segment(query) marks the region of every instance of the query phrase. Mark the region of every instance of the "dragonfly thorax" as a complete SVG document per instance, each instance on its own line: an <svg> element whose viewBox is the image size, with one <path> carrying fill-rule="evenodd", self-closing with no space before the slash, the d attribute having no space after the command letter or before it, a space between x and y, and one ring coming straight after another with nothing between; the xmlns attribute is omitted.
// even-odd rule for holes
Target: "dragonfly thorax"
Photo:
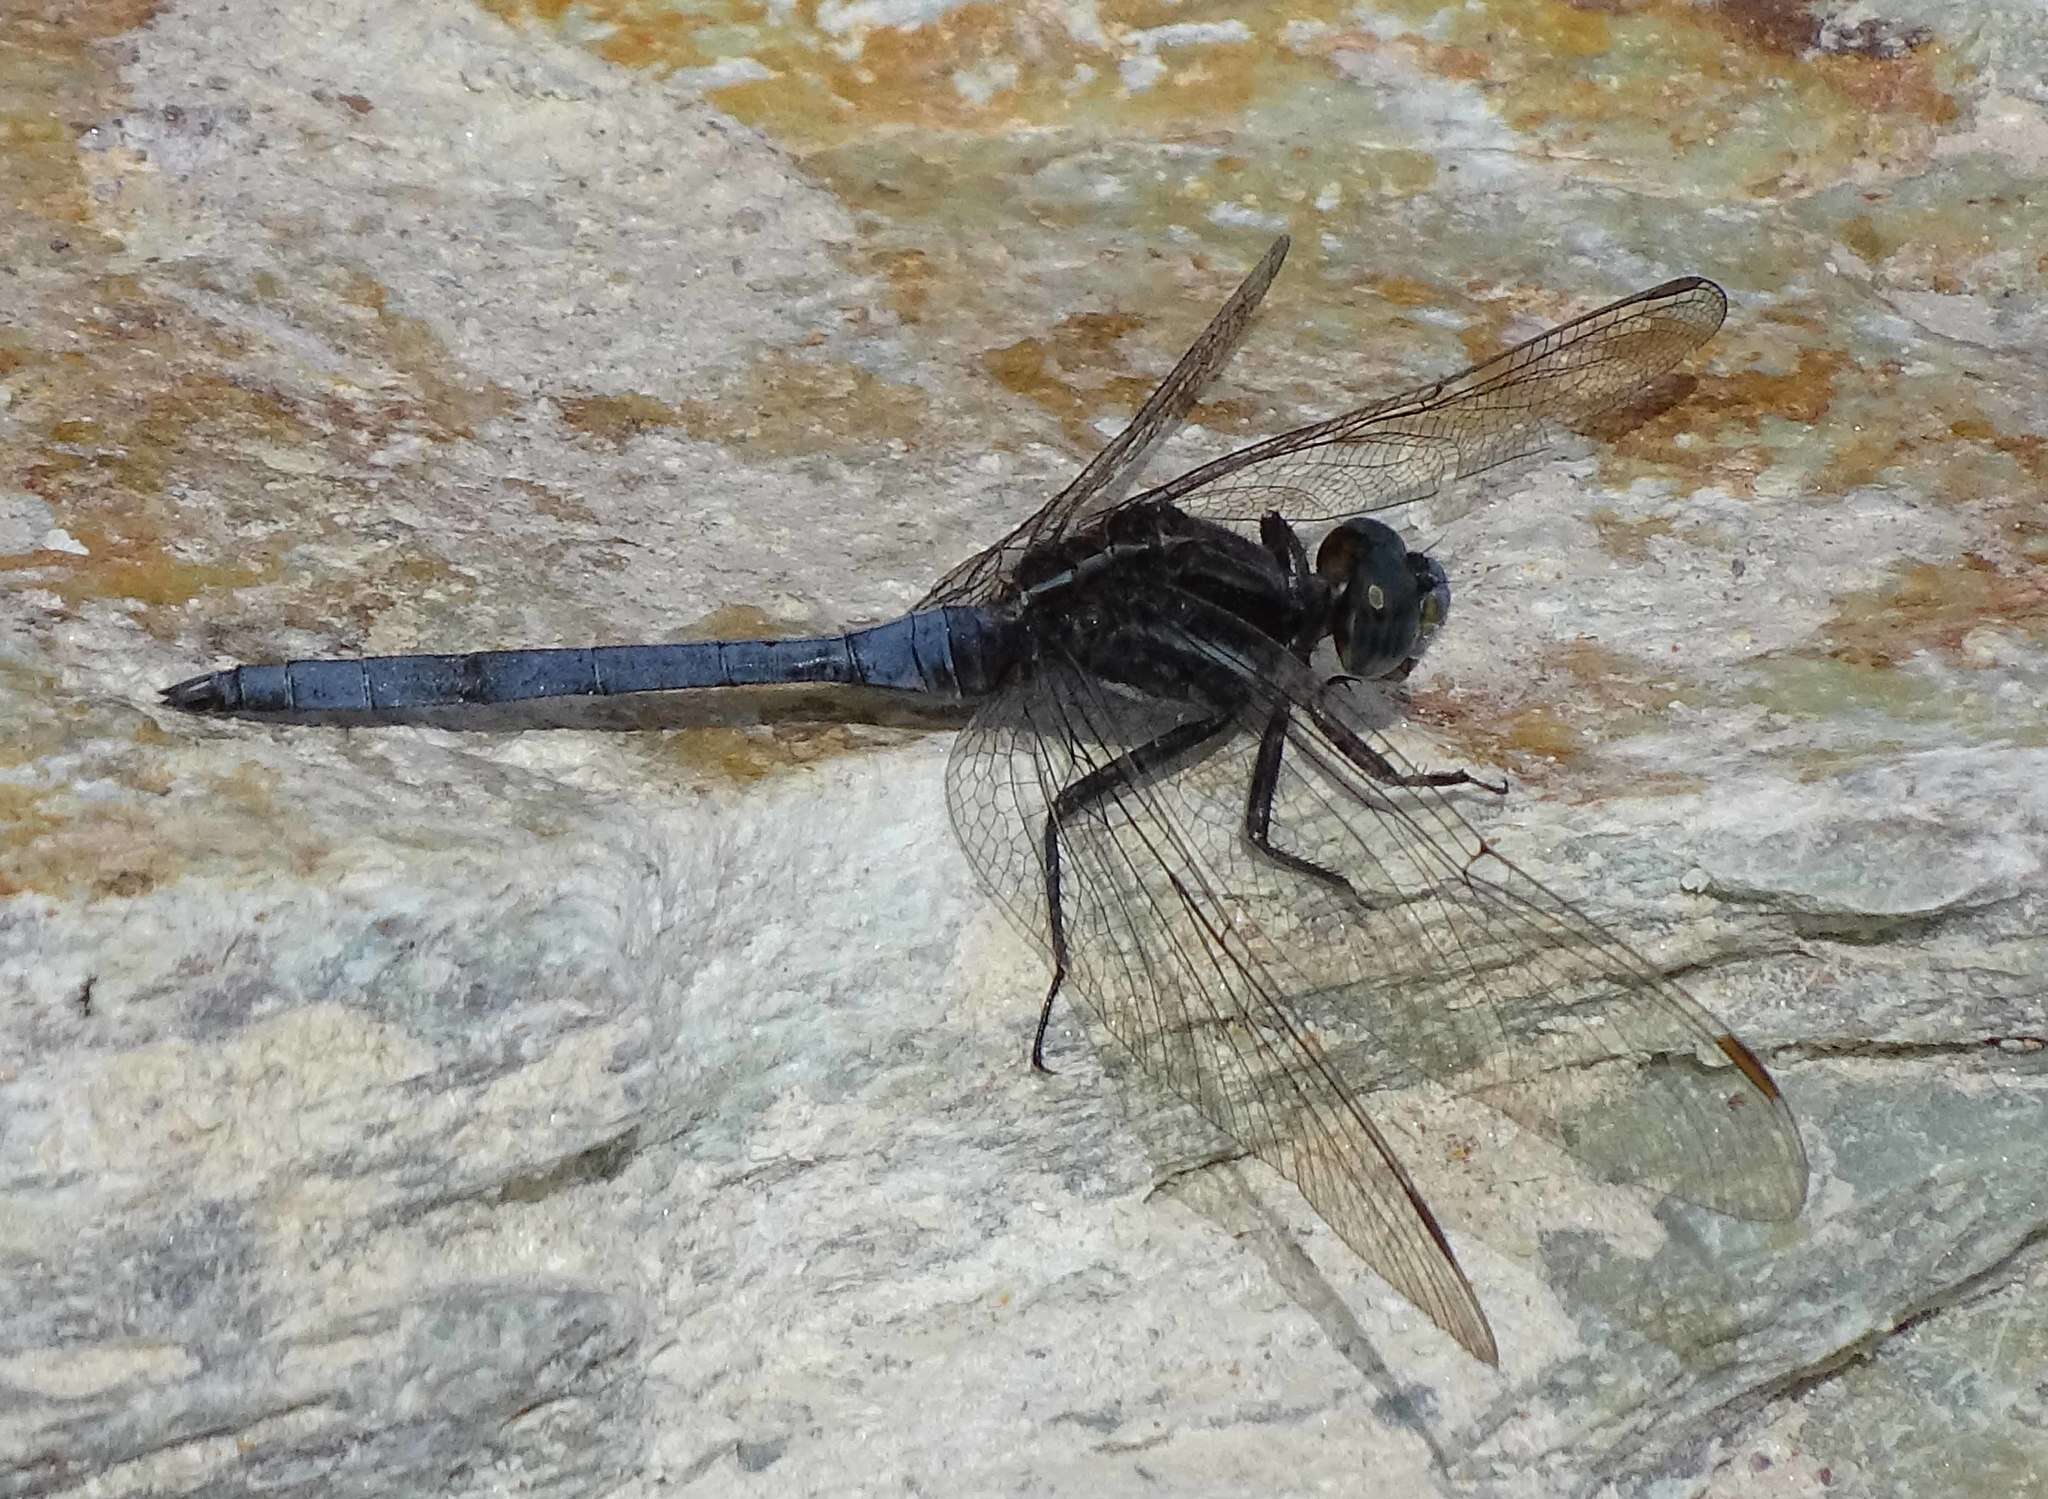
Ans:
<svg viewBox="0 0 2048 1499"><path fill-rule="evenodd" d="M1361 678L1405 677L1448 617L1449 584L1441 565L1424 553L1411 551L1392 527L1360 516L1335 527L1325 538L1317 552L1316 571L1330 591L1329 633L1345 670Z"/></svg>

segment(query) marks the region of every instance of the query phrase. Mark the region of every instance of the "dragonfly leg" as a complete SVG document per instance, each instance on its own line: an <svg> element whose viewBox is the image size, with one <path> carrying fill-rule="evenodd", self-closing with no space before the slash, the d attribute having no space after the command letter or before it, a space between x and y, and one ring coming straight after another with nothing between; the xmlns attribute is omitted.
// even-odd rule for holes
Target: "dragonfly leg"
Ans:
<svg viewBox="0 0 2048 1499"><path fill-rule="evenodd" d="M1277 787L1291 709L1284 704L1273 712L1263 733L1247 795L1244 824L1247 839L1260 853L1283 867L1316 880L1363 904L1363 899L1347 879L1331 869L1275 846L1271 841L1272 806Z"/></svg>
<svg viewBox="0 0 2048 1499"><path fill-rule="evenodd" d="M1506 782L1489 782L1462 770L1437 772L1405 772L1396 769L1393 764L1329 712L1319 699L1307 705L1315 723L1356 768L1380 784L1401 787L1443 787L1470 785L1497 795L1506 795L1508 788Z"/></svg>
<svg viewBox="0 0 2048 1499"><path fill-rule="evenodd" d="M1050 1073L1043 1061L1043 1048L1054 1003L1068 972L1068 945L1060 893L1061 876L1060 837L1064 822L1121 788L1153 778L1184 754L1233 727L1235 716L1225 713L1184 723L1092 770L1061 790L1046 813L1042 842L1049 934L1054 970L1042 1007L1031 1050L1031 1065L1034 1071Z"/></svg>

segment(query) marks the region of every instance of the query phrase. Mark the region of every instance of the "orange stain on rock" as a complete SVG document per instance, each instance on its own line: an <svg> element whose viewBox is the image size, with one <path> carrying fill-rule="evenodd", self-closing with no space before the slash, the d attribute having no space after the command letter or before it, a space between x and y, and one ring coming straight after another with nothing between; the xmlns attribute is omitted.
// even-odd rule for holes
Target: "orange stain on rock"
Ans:
<svg viewBox="0 0 2048 1499"><path fill-rule="evenodd" d="M1443 289L1432 283L1413 276L1398 274L1387 274L1367 277L1363 285L1392 305L1408 309L1421 308L1432 308L1443 305L1446 299Z"/></svg>
<svg viewBox="0 0 2048 1499"><path fill-rule="evenodd" d="M917 249L876 250L870 254L870 264L881 274L887 287L886 299L890 308L905 324L916 324L923 320L931 299L934 277L932 259L925 251Z"/></svg>
<svg viewBox="0 0 2048 1499"><path fill-rule="evenodd" d="M917 731L855 723L779 721L741 726L703 726L675 729L664 735L654 753L689 770L692 780L714 777L739 785L753 784L773 775L852 755L910 743Z"/></svg>
<svg viewBox="0 0 2048 1499"><path fill-rule="evenodd" d="M2012 566L1972 553L1948 562L1905 564L1895 571L1888 585L1837 600L1835 615L1822 630L1831 658L1854 665L1889 668L1927 651L1958 656L1968 633L1987 626L2003 626L2039 639L2048 637L2048 578L2037 565Z"/></svg>
<svg viewBox="0 0 2048 1499"><path fill-rule="evenodd" d="M1581 734L1550 705L1538 703L1510 714L1504 721L1498 739L1499 746L1511 757L1540 759L1556 763L1564 763L1575 759L1584 747Z"/></svg>
<svg viewBox="0 0 2048 1499"><path fill-rule="evenodd" d="M853 364L773 353L751 367L736 393L706 401L684 400L675 407L680 427L694 439L719 441L768 459L841 451L853 443L916 443L925 427L928 400L918 388L889 382Z"/></svg>
<svg viewBox="0 0 2048 1499"><path fill-rule="evenodd" d="M176 766L175 779L193 790L191 804L204 810L190 814L169 833L154 800L166 789L166 766L138 759L110 761L113 782L137 794L124 800L79 798L66 787L46 791L0 785L0 890L31 891L57 899L123 899L139 897L181 878L194 864L226 856L243 872L267 866L306 876L317 871L330 850L306 822L289 816L280 802L278 775L244 760L222 764L216 755L205 764Z"/></svg>
<svg viewBox="0 0 2048 1499"><path fill-rule="evenodd" d="M1133 411L1151 387L1146 381L1130 376L1109 376L1086 382L1084 374L1100 367L1121 337L1145 325L1136 315L1115 313L1081 313L1068 316L1048 336L1028 338L984 353L980 361L987 374L1005 389L1026 399L1057 417L1070 440L1087 449L1101 444L1091 425L1095 416Z"/></svg>
<svg viewBox="0 0 2048 1499"><path fill-rule="evenodd" d="M274 276L256 275L242 291L308 331L383 362L394 377L371 390L338 383L332 389L286 392L249 373L244 334L209 321L155 282L83 259L67 284L76 341L59 347L17 338L6 349L21 486L44 501L73 545L0 558L18 586L44 586L73 606L93 599L127 599L163 609L275 580L298 545L346 531L361 455L418 436L444 441L466 437L508 404L503 392L466 386L423 321L394 311L383 288L359 273L339 273L327 284L287 285ZM432 536L417 544L379 547L352 579L346 606L305 597L276 609L277 622L325 627L372 606L383 585L413 587L446 579ZM138 616L144 630L169 634L176 621L154 609Z"/></svg>
<svg viewBox="0 0 2048 1499"><path fill-rule="evenodd" d="M0 782L0 899L32 891L45 891L41 855L47 841L63 822L45 806L46 793L32 785Z"/></svg>
<svg viewBox="0 0 2048 1499"><path fill-rule="evenodd" d="M0 895L32 892L49 898L134 898L176 878L185 864L185 850L166 843L145 804L104 799L84 802L64 791L47 792L32 786L0 786Z"/></svg>
<svg viewBox="0 0 2048 1499"><path fill-rule="evenodd" d="M121 98L113 55L101 46L109 39L149 23L160 7L156 0L45 0L45 4L10 7L6 14L6 43L0 47L0 190L0 244L12 265L22 263L16 238L37 239L36 257L67 252L51 249L50 226L90 238L95 249L114 247L91 225L98 216L79 156L74 120L100 118L96 111L118 112Z"/></svg>
<svg viewBox="0 0 2048 1499"><path fill-rule="evenodd" d="M1325 95L1354 54L1373 54L1474 91L1474 104L1531 138L1530 148L1621 160L1653 147L1699 160L1695 174L1765 193L1845 176L1857 161L1920 154L1957 109L1943 81L1956 66L1927 32L1880 22L1829 28L1813 7L1781 0L1654 0L1618 5L1585 0L1501 0L1446 10L1435 0L1384 0L1376 14L1413 28L1364 30L1339 0L1301 0L1280 17L1220 0L1103 0L1080 19L1054 9L985 3L954 5L906 25L864 23L859 12L773 11L728 0L682 10L660 0L480 0L508 23L572 26L576 42L622 66L657 72L726 68L706 89L713 103L807 155L849 145L883 146L894 129L1021 143L1019 132L1100 127L1192 144L1215 132L1227 147L1248 111ZM1227 151L1211 175L1270 213L1317 192L1267 152ZM927 191L879 208L889 219L944 219L943 201ZM1325 178L1352 154L1312 146L1306 160ZM1420 190L1390 181L1381 191Z"/></svg>
<svg viewBox="0 0 2048 1499"><path fill-rule="evenodd" d="M1602 745L1666 728L1672 708L1685 700L1686 681L1651 662L1587 638L1557 643L1532 664L1525 684L1511 695L1487 701L1461 696L1441 696L1424 687L1409 698L1408 717L1442 732L1481 765L1498 766L1524 782L1551 782L1560 768L1570 767L1569 795L1595 797L1624 781L1631 790L1671 795L1698 789L1696 779L1686 774L1645 774L1640 767L1615 765L1602 769L1598 752Z"/></svg>
<svg viewBox="0 0 2048 1499"><path fill-rule="evenodd" d="M728 604L709 610L680 630L677 638L685 640L742 640L775 638L799 632L800 627L777 619L756 605Z"/></svg>
<svg viewBox="0 0 2048 1499"><path fill-rule="evenodd" d="M2011 460L2025 479L2033 485L2048 484L2048 440L2035 433L2006 434L2000 431L1980 416L1957 417L1948 424L1948 435L1960 441L1982 444Z"/></svg>
<svg viewBox="0 0 2048 1499"><path fill-rule="evenodd" d="M556 397L556 404L565 424L586 436L612 446L618 446L647 431L680 426L681 420L675 408L653 397L637 392Z"/></svg>
<svg viewBox="0 0 2048 1499"><path fill-rule="evenodd" d="M718 106L805 151L845 143L890 127L989 135L1110 116L1124 126L1185 129L1190 122L1235 119L1277 79L1326 77L1326 66L1312 51L1282 44L1283 24L1337 24L1345 7L1329 2L1293 5L1284 19L1271 19L1214 1L1175 5L1155 0L1102 0L1083 23L1052 11L994 3L957 5L911 25L825 24L811 7L774 19L749 4L710 5L686 14L659 0L577 0L573 12L579 43L618 65L662 73L744 62L752 73L714 86L709 93ZM573 9L561 0L480 0L486 9L511 24L563 25ZM1164 29L1207 25L1208 33Z"/></svg>
<svg viewBox="0 0 2048 1499"><path fill-rule="evenodd" d="M1850 55L1824 56L1813 60L1819 76L1846 100L1874 114L1939 126L1953 124L1962 110L1956 98L1938 80L1938 69L1945 60L1942 47L1932 43L1890 59Z"/></svg>
<svg viewBox="0 0 2048 1499"><path fill-rule="evenodd" d="M1633 520L1625 518L1610 509L1601 508L1588 516L1605 550L1619 561L1638 563L1647 559L1651 543L1658 538L1674 534L1678 520L1672 515L1651 516Z"/></svg>
<svg viewBox="0 0 2048 1499"><path fill-rule="evenodd" d="M2031 517L2039 512L2035 497L2048 479L2048 443L2033 433L2005 433L1982 415L1969 386L1941 376L1909 381L1896 363L1863 368L1854 418L1836 417L1819 428L1827 443L1826 461L1814 477L1813 488L1823 494L1843 493L1896 476L1910 481L1917 494L1954 504L1978 506L1995 527L2023 547L2028 544Z"/></svg>
<svg viewBox="0 0 2048 1499"><path fill-rule="evenodd" d="M716 398L667 403L641 393L570 395L555 398L566 425L598 441L617 446L647 431L671 429L697 441L714 441L765 459L835 452L859 442L914 443L925 427L926 397L918 388L888 382L857 366L775 352L763 358Z"/></svg>
<svg viewBox="0 0 2048 1499"><path fill-rule="evenodd" d="M0 560L0 567L22 573L72 603L95 598L126 598L157 605L182 603L205 592L258 582L272 573L268 548L259 543L239 549L235 561L201 561L178 556L172 542L184 531L172 493L187 476L202 483L222 449L296 449L311 435L300 417L274 398L222 376L185 371L182 379L165 379L155 391L101 389L120 379L118 364L49 371L49 407L89 406L95 417L53 419L29 457L23 486L47 502L60 525L84 551L40 551Z"/></svg>
<svg viewBox="0 0 2048 1499"><path fill-rule="evenodd" d="M1796 351L1791 369L1774 372L1753 369L1703 373L1685 406L1701 423L1755 430L1768 418L1810 426L1826 418L1835 394L1836 382L1852 364L1851 356L1842 350L1810 347Z"/></svg>
<svg viewBox="0 0 2048 1499"><path fill-rule="evenodd" d="M434 435L444 439L471 438L484 423L515 410L520 402L508 392L491 385L474 385L461 378L438 335L425 320L393 310L388 289L363 272L349 272L339 292L345 299L374 313L377 321L376 337L368 341L378 354L411 382L419 397L411 404L434 427Z"/></svg>

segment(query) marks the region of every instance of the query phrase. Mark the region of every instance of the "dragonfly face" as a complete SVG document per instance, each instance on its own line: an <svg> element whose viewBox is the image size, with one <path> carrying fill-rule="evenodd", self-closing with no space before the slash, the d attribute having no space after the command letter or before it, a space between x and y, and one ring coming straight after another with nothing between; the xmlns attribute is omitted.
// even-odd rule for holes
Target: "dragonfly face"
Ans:
<svg viewBox="0 0 2048 1499"><path fill-rule="evenodd" d="M1440 565L1426 554L1410 551L1397 532L1380 522L1359 516L1330 531L1318 551L1315 570L1331 590L1329 631L1345 671L1362 678L1405 677L1448 618L1450 594L1448 579Z"/></svg>

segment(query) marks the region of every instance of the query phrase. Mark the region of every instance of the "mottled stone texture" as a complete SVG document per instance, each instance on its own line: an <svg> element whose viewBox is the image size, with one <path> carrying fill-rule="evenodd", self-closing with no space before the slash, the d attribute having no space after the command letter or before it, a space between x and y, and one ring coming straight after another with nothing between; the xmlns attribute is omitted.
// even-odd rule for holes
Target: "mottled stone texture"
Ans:
<svg viewBox="0 0 2048 1499"><path fill-rule="evenodd" d="M872 3L809 7L28 0L0 42L0 1495L529 1493L1954 1495L2043 1493L2048 777L2047 28L2033 3L1674 0L1300 6ZM1021 1066L1043 974L972 893L939 799L946 731L926 725L714 722L636 732L279 729L166 715L155 687L236 658L794 631L884 618L1043 496L1124 415L1278 228L1298 245L1258 331L1172 458L1186 460L1464 363L1569 312L1686 271L1728 286L1729 325L1658 410L1479 485L1471 508L1411 517L1453 572L1458 608L1408 703L1447 759L1511 777L1495 838L1670 963L1771 1062L1805 1126L1815 1185L1797 1224L1757 1228L1593 1182L1497 1122L1449 1134L1389 1116L1496 1322L1503 1369L1473 1365L1365 1272L1288 1190L1244 1165L1199 1166L1203 1141L1103 1071L1071 1021L1055 1031L1056 1079Z"/></svg>

